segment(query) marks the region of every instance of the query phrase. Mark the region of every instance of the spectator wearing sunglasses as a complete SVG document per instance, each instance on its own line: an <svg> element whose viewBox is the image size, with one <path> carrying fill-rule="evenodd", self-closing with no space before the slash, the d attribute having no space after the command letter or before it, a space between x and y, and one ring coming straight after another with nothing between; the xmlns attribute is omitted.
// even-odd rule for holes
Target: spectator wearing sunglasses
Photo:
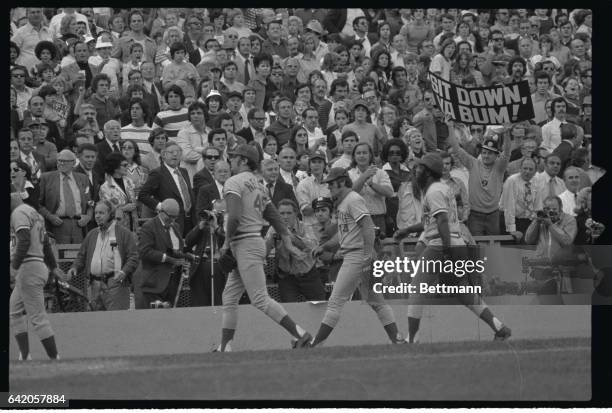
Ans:
<svg viewBox="0 0 612 413"><path fill-rule="evenodd" d="M197 199L199 190L202 186L213 184L214 180L213 172L215 163L220 160L221 154L218 148L211 146L207 146L202 153L202 157L204 166L193 176L193 185L195 198Z"/></svg>

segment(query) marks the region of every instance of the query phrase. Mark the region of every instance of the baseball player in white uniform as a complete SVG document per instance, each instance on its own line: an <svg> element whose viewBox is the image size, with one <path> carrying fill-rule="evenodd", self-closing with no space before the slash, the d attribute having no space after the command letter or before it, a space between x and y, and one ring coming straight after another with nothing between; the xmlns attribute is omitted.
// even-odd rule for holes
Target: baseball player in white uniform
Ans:
<svg viewBox="0 0 612 413"><path fill-rule="evenodd" d="M234 336L237 324L237 308L239 300L246 289L252 304L282 326L296 339L294 347L300 348L308 344L313 337L293 321L282 306L268 295L265 278L264 267L266 251L265 243L261 235L262 227L269 222L281 237L288 251L297 258L303 258L303 253L292 245L290 233L282 222L279 214L269 198L265 187L258 176L253 172L257 170L260 161L257 149L253 145L241 144L229 153L231 170L234 175L227 180L224 186L224 197L227 207L226 236L224 244L220 251L221 256L230 247L237 263L237 269L229 274L222 296L223 307L221 343L215 351L225 352L231 350L230 343Z"/></svg>
<svg viewBox="0 0 612 413"><path fill-rule="evenodd" d="M338 228L337 235L316 249L313 254L317 255L340 245L338 255L343 257L343 262L337 276L328 304L327 310L324 316L317 334L310 346L316 346L325 340L339 321L341 311L344 305L351 297L356 288L359 287L362 298L367 300L371 307L375 311L389 338L394 343L405 343L398 331L393 312L390 306L385 303L382 295L374 293L370 288L370 281L372 276L372 266L374 250L374 225L364 200L360 195L351 189L351 181L345 168L332 168L324 182L328 183L331 195L336 206L336 217Z"/></svg>
<svg viewBox="0 0 612 413"><path fill-rule="evenodd" d="M424 194L423 203L423 220L424 229L419 241L425 244L425 248L421 255L426 260L464 260L468 258L466 245L462 237L455 199L449 187L440 181L443 171L443 161L438 153L427 153L419 160L416 166L416 176L417 184ZM410 283L417 286L416 293L411 293L408 300L409 304L407 313L409 333L408 342L413 343L417 340L417 336L423 311L423 306L427 299L424 295L419 293L421 283L433 284L440 283L451 285L468 285L471 278L467 275L460 277L454 274L432 274L420 271L415 276ZM479 295L475 294L458 294L455 298L466 306L490 326L495 333L495 340L504 340L511 336L511 330L495 317Z"/></svg>
<svg viewBox="0 0 612 413"><path fill-rule="evenodd" d="M29 322L40 339L45 350L51 359L59 359L54 334L45 310L43 290L49 275L49 269L56 276L64 279L64 275L57 266L45 228L44 218L33 208L23 202L19 193L11 193L11 215L10 219L11 239L11 267L17 271L15 286L10 297L10 322L20 351L19 360L31 360L29 348L27 320Z"/></svg>

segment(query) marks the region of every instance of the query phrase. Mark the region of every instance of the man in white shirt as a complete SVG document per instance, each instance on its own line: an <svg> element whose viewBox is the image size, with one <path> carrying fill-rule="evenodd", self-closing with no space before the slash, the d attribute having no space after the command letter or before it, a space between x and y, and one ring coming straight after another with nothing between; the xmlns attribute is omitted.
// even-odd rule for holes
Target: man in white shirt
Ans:
<svg viewBox="0 0 612 413"><path fill-rule="evenodd" d="M279 154L278 158L280 170L279 169L280 176L283 180L287 184L291 185L295 193L299 181L293 171L297 162L297 156L295 152L292 148L287 147L282 149Z"/></svg>
<svg viewBox="0 0 612 413"><path fill-rule="evenodd" d="M359 16L354 19L353 24L353 29L355 33L354 38L362 43L363 48L365 56L370 56L371 44L368 38L368 30L369 26L367 18L364 16ZM348 23L348 16L347 21Z"/></svg>
<svg viewBox="0 0 612 413"><path fill-rule="evenodd" d="M28 23L18 29L14 34L11 39L20 49L20 54L15 63L25 66L30 72L39 61L35 54L35 48L38 43L42 41L52 41L53 39L50 30L43 25L43 17L42 8L27 8L27 15Z"/></svg>
<svg viewBox="0 0 612 413"><path fill-rule="evenodd" d="M558 177L561 167L561 161L559 156L555 154L551 154L546 157L545 164L545 170L542 172L535 175L535 186L542 200L549 196L557 196L566 190L566 187L564 181Z"/></svg>
<svg viewBox="0 0 612 413"><path fill-rule="evenodd" d="M365 17L365 14L362 9L348 8L347 13L345 25L340 33L346 37L351 38L355 36L354 27L354 20L359 17Z"/></svg>
<svg viewBox="0 0 612 413"><path fill-rule="evenodd" d="M562 123L566 123L566 113L567 105L563 97L555 97L551 103L551 108L553 119L544 125L541 130L542 134L542 145L540 146L551 152L561 143L561 133L560 126Z"/></svg>
<svg viewBox="0 0 612 413"><path fill-rule="evenodd" d="M564 213L575 217L576 213L574 210L576 206L577 194L580 188L581 181L580 178L580 172L577 167L571 166L564 171L564 182L567 189L558 196L562 202L562 210Z"/></svg>
<svg viewBox="0 0 612 413"><path fill-rule="evenodd" d="M355 131L350 130L342 133L341 138L341 142L343 153L332 165L333 168L344 168L346 169L350 167L352 162L352 153L354 146L358 143L358 137Z"/></svg>

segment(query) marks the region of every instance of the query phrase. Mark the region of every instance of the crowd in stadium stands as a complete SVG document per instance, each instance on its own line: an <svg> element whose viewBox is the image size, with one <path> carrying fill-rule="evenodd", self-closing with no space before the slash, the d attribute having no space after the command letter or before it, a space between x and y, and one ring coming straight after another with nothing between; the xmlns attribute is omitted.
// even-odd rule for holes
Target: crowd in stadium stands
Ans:
<svg viewBox="0 0 612 413"><path fill-rule="evenodd" d="M444 162L444 181L456 200L464 237L511 234L517 243L534 244L543 257L574 244L591 242L590 188L606 172L591 163L592 11L581 9L337 9L89 8L13 8L10 26L10 168L12 188L44 216L48 230L58 244L83 244L73 273L82 272L108 290L113 288L105 274L122 274L114 279L121 288L102 308L127 308L126 288L143 289L139 271L171 272L184 261L176 256L152 265L152 242L140 243L146 219L159 219L165 229L172 220L178 230L169 232L168 250L191 247L199 255L206 249L210 214L231 172L228 152L240 144L255 145L260 155L260 176L301 250L311 250L335 234L334 204L324 178L331 167L347 168L354 190L363 196L382 237L401 239L422 232L422 197L414 178L414 162L428 152L440 152ZM513 124L506 134L496 125L464 125L448 121L437 104L428 76L429 71L463 87L480 87L528 80L535 118ZM262 234L270 251L275 250L276 280L283 301L295 301L299 295L315 300L324 299L324 284L332 280L342 258L330 253L306 262L293 262L272 228ZM190 282L195 305L210 305L210 264L202 260ZM119 244L117 253L103 245L111 228ZM217 267L217 304L225 280ZM175 199L179 209L163 208L166 199ZM224 234L217 228L214 238L219 241Z"/></svg>

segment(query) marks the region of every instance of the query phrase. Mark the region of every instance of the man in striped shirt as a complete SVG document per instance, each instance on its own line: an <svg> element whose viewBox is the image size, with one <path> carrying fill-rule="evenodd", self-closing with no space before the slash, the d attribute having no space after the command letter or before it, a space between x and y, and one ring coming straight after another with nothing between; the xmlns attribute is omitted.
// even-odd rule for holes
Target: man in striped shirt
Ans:
<svg viewBox="0 0 612 413"><path fill-rule="evenodd" d="M164 96L168 105L168 110L162 111L157 114L154 120L153 128L162 128L167 132L169 140L175 138L180 130L188 127L190 123L188 117L188 109L184 107L185 97L182 89L176 85L171 85Z"/></svg>

